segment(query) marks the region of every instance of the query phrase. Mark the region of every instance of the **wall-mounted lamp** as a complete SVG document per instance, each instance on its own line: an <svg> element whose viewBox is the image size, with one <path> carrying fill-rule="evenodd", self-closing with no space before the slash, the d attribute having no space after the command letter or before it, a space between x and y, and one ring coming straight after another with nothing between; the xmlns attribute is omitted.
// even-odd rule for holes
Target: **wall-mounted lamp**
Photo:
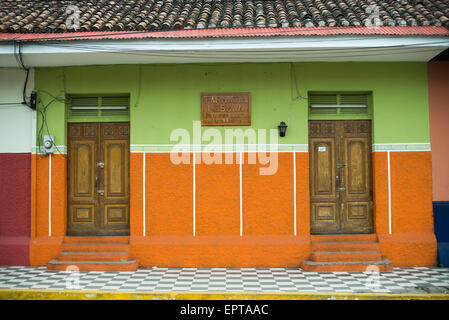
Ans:
<svg viewBox="0 0 449 320"><path fill-rule="evenodd" d="M282 121L278 127L279 131L280 137L284 137L286 133L287 127L288 127L284 121Z"/></svg>

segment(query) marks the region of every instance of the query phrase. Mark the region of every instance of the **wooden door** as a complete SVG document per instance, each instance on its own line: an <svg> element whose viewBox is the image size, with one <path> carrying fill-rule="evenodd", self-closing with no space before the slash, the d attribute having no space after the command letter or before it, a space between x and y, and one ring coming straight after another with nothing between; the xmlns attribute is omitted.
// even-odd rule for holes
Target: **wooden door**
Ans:
<svg viewBox="0 0 449 320"><path fill-rule="evenodd" d="M311 233L370 233L374 232L373 223L373 208L371 162L371 122L367 120L344 120L340 121L309 121L310 185L311 207Z"/></svg>
<svg viewBox="0 0 449 320"><path fill-rule="evenodd" d="M121 123L68 123L68 235L129 235L129 123L119 122Z"/></svg>

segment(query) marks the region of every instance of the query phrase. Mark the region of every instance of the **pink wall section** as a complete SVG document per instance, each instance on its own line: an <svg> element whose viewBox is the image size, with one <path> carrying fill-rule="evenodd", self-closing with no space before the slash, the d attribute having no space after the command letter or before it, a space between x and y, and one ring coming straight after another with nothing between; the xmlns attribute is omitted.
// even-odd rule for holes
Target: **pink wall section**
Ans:
<svg viewBox="0 0 449 320"><path fill-rule="evenodd" d="M30 167L31 161L31 153L0 153L0 258L0 265L30 265L29 254L30 232L30 213L31 171Z"/></svg>
<svg viewBox="0 0 449 320"><path fill-rule="evenodd" d="M432 153L433 201L449 201L449 61L428 62L428 77L430 120L430 132Z"/></svg>

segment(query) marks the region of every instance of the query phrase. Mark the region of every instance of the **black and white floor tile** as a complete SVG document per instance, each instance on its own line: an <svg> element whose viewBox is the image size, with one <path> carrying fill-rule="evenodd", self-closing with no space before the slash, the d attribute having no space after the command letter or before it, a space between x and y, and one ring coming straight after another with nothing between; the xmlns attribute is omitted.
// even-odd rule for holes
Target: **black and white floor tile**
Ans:
<svg viewBox="0 0 449 320"><path fill-rule="evenodd" d="M76 273L70 273L63 271L51 271L43 267L0 267L0 289L56 289L65 290L69 289L115 291L151 291L244 292L317 292L378 293L449 293L449 268L430 268L426 267L404 268L396 268L390 272L382 272L377 274L358 272L338 272L326 273L306 272L298 268L269 268L265 269L247 268L236 269L228 268L163 268L141 269L134 272L117 272L83 271Z"/></svg>

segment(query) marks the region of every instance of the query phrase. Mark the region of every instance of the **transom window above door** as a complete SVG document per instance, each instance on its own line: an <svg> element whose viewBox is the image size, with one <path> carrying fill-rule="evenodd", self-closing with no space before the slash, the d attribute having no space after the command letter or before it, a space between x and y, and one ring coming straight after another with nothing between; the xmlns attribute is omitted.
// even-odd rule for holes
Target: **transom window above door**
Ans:
<svg viewBox="0 0 449 320"><path fill-rule="evenodd" d="M130 98L129 93L125 95L68 95L68 101L67 105L68 109L68 122L96 122L129 121Z"/></svg>
<svg viewBox="0 0 449 320"><path fill-rule="evenodd" d="M358 93L356 92L346 93L324 92L309 92L308 96L309 108L309 119L371 119L372 115L372 96L370 93L362 92Z"/></svg>

